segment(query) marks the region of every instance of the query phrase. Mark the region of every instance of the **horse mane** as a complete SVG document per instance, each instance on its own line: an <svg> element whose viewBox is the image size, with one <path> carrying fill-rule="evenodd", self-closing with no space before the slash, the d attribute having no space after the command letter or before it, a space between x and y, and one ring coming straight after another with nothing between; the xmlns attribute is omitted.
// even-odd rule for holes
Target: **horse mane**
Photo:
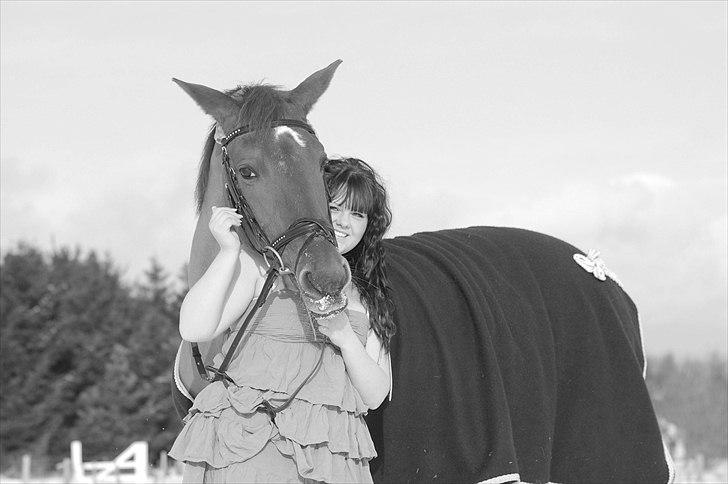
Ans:
<svg viewBox="0 0 728 484"><path fill-rule="evenodd" d="M216 124L213 124L210 128L205 143L200 161L195 192L196 212L198 216L201 213L206 189L209 177L211 159L215 144L214 136L216 129Z"/></svg>
<svg viewBox="0 0 728 484"><path fill-rule="evenodd" d="M225 93L233 98L240 107L237 126L248 125L254 130L252 134L256 143L261 143L268 139L270 134L268 130L274 121L283 117L291 103L287 91L281 90L279 86L257 83L226 90ZM200 214L209 177L212 154L216 143L214 136L217 125L213 124L208 132L200 162L195 193L197 214Z"/></svg>

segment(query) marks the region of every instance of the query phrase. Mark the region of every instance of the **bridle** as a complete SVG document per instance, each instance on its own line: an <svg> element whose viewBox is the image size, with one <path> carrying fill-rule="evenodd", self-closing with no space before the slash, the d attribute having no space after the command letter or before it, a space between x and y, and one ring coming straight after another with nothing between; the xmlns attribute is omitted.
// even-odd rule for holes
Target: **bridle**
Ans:
<svg viewBox="0 0 728 484"><path fill-rule="evenodd" d="M220 140L222 155L222 164L225 170L226 178L225 186L230 202L239 214L243 216L241 226L251 246L265 258L266 262L270 265L269 257L274 256L273 261L279 263L279 273L291 273L284 266L280 252L292 241L299 237L309 235L309 239L316 235L322 235L336 247L336 241L333 227L330 218L325 222L319 220L302 218L293 222L284 233L271 242L258 222L237 183L237 172L231 163L227 150L227 145L239 136L255 131L248 125L237 128ZM311 126L305 122L291 119L281 119L272 122L270 128L283 126L303 128L315 137L315 132Z"/></svg>
<svg viewBox="0 0 728 484"><path fill-rule="evenodd" d="M269 268L261 293L238 330L219 368L204 364L197 343L191 343L194 361L198 372L203 379L209 382L222 381L225 386L235 381L225 372L229 365L249 323L264 303L278 275L294 274L298 260L292 269L285 266L282 256L283 251L293 241L302 237L307 237L299 251L299 256L316 236L322 236L336 248L336 239L330 216L327 221L303 218L295 220L286 231L271 242L265 232L256 219L251 208L240 189L238 183L238 174L231 162L226 147L237 137L258 130L247 125L235 129L220 140L222 155L222 162L226 179L225 186L230 203L242 217L241 227L251 247L262 255ZM289 397L285 403L276 407L264 399L260 409L274 418L276 414L289 406L293 399L305 385L310 381L321 366L326 342L322 343L318 361L309 375ZM301 128L316 137L315 131L310 125L302 121L291 119L279 119L271 123L270 128L282 126ZM318 341L314 330L314 341Z"/></svg>

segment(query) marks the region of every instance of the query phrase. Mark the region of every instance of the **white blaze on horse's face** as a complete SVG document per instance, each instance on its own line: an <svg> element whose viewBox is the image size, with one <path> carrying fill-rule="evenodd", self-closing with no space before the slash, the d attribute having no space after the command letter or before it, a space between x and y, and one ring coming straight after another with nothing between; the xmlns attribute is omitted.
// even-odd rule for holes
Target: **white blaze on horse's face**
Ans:
<svg viewBox="0 0 728 484"><path fill-rule="evenodd" d="M298 145L302 147L306 147L306 143L304 139L295 131L291 128L287 126L280 126L275 129L275 139L278 140L282 134L287 134L291 136Z"/></svg>

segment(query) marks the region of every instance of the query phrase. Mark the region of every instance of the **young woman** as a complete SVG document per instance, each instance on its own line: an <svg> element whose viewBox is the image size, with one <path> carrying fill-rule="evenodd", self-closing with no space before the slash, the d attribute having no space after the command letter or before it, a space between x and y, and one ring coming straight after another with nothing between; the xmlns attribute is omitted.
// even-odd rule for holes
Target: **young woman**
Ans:
<svg viewBox="0 0 728 484"><path fill-rule="evenodd" d="M350 159L330 160L324 171L332 198L330 208L339 250L350 264L353 283L347 286L348 308L335 317L312 319L303 307L294 285L280 279L251 323L227 372L234 383L212 382L197 395L183 427L169 454L186 463L184 482L372 482L368 461L377 455L362 415L380 405L391 389L391 368L388 349L394 330L384 270L381 240L391 221L385 190L372 169L362 160ZM243 247L232 228L240 223L240 216L231 208L214 207L209 227L221 248L211 265L188 293L181 308L180 333L186 341L207 341L225 333L228 339L214 361L218 366L264 281L265 265L259 256ZM276 414L269 407L278 407L289 404ZM289 402L289 396L300 386L300 391Z"/></svg>

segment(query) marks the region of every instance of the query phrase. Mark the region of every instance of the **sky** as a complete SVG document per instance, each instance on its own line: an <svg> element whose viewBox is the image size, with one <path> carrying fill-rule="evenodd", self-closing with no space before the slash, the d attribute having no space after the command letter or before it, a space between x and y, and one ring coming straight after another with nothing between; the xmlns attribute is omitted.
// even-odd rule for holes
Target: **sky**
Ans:
<svg viewBox="0 0 728 484"><path fill-rule="evenodd" d="M394 215L390 236L474 225L501 225L532 229L564 239L585 251L596 248L639 307L647 353L698 357L714 351L726 355L728 336L728 199L727 2L355 2L1 2L0 7L0 246L4 254L23 240L47 249L72 245L110 255L131 282L139 278L154 256L175 276L188 258L195 221L193 195L199 157L210 119L171 81L172 77L221 89L261 80L292 89L307 76L337 59L344 61L309 117L329 155L357 156L373 165L386 182Z"/></svg>

